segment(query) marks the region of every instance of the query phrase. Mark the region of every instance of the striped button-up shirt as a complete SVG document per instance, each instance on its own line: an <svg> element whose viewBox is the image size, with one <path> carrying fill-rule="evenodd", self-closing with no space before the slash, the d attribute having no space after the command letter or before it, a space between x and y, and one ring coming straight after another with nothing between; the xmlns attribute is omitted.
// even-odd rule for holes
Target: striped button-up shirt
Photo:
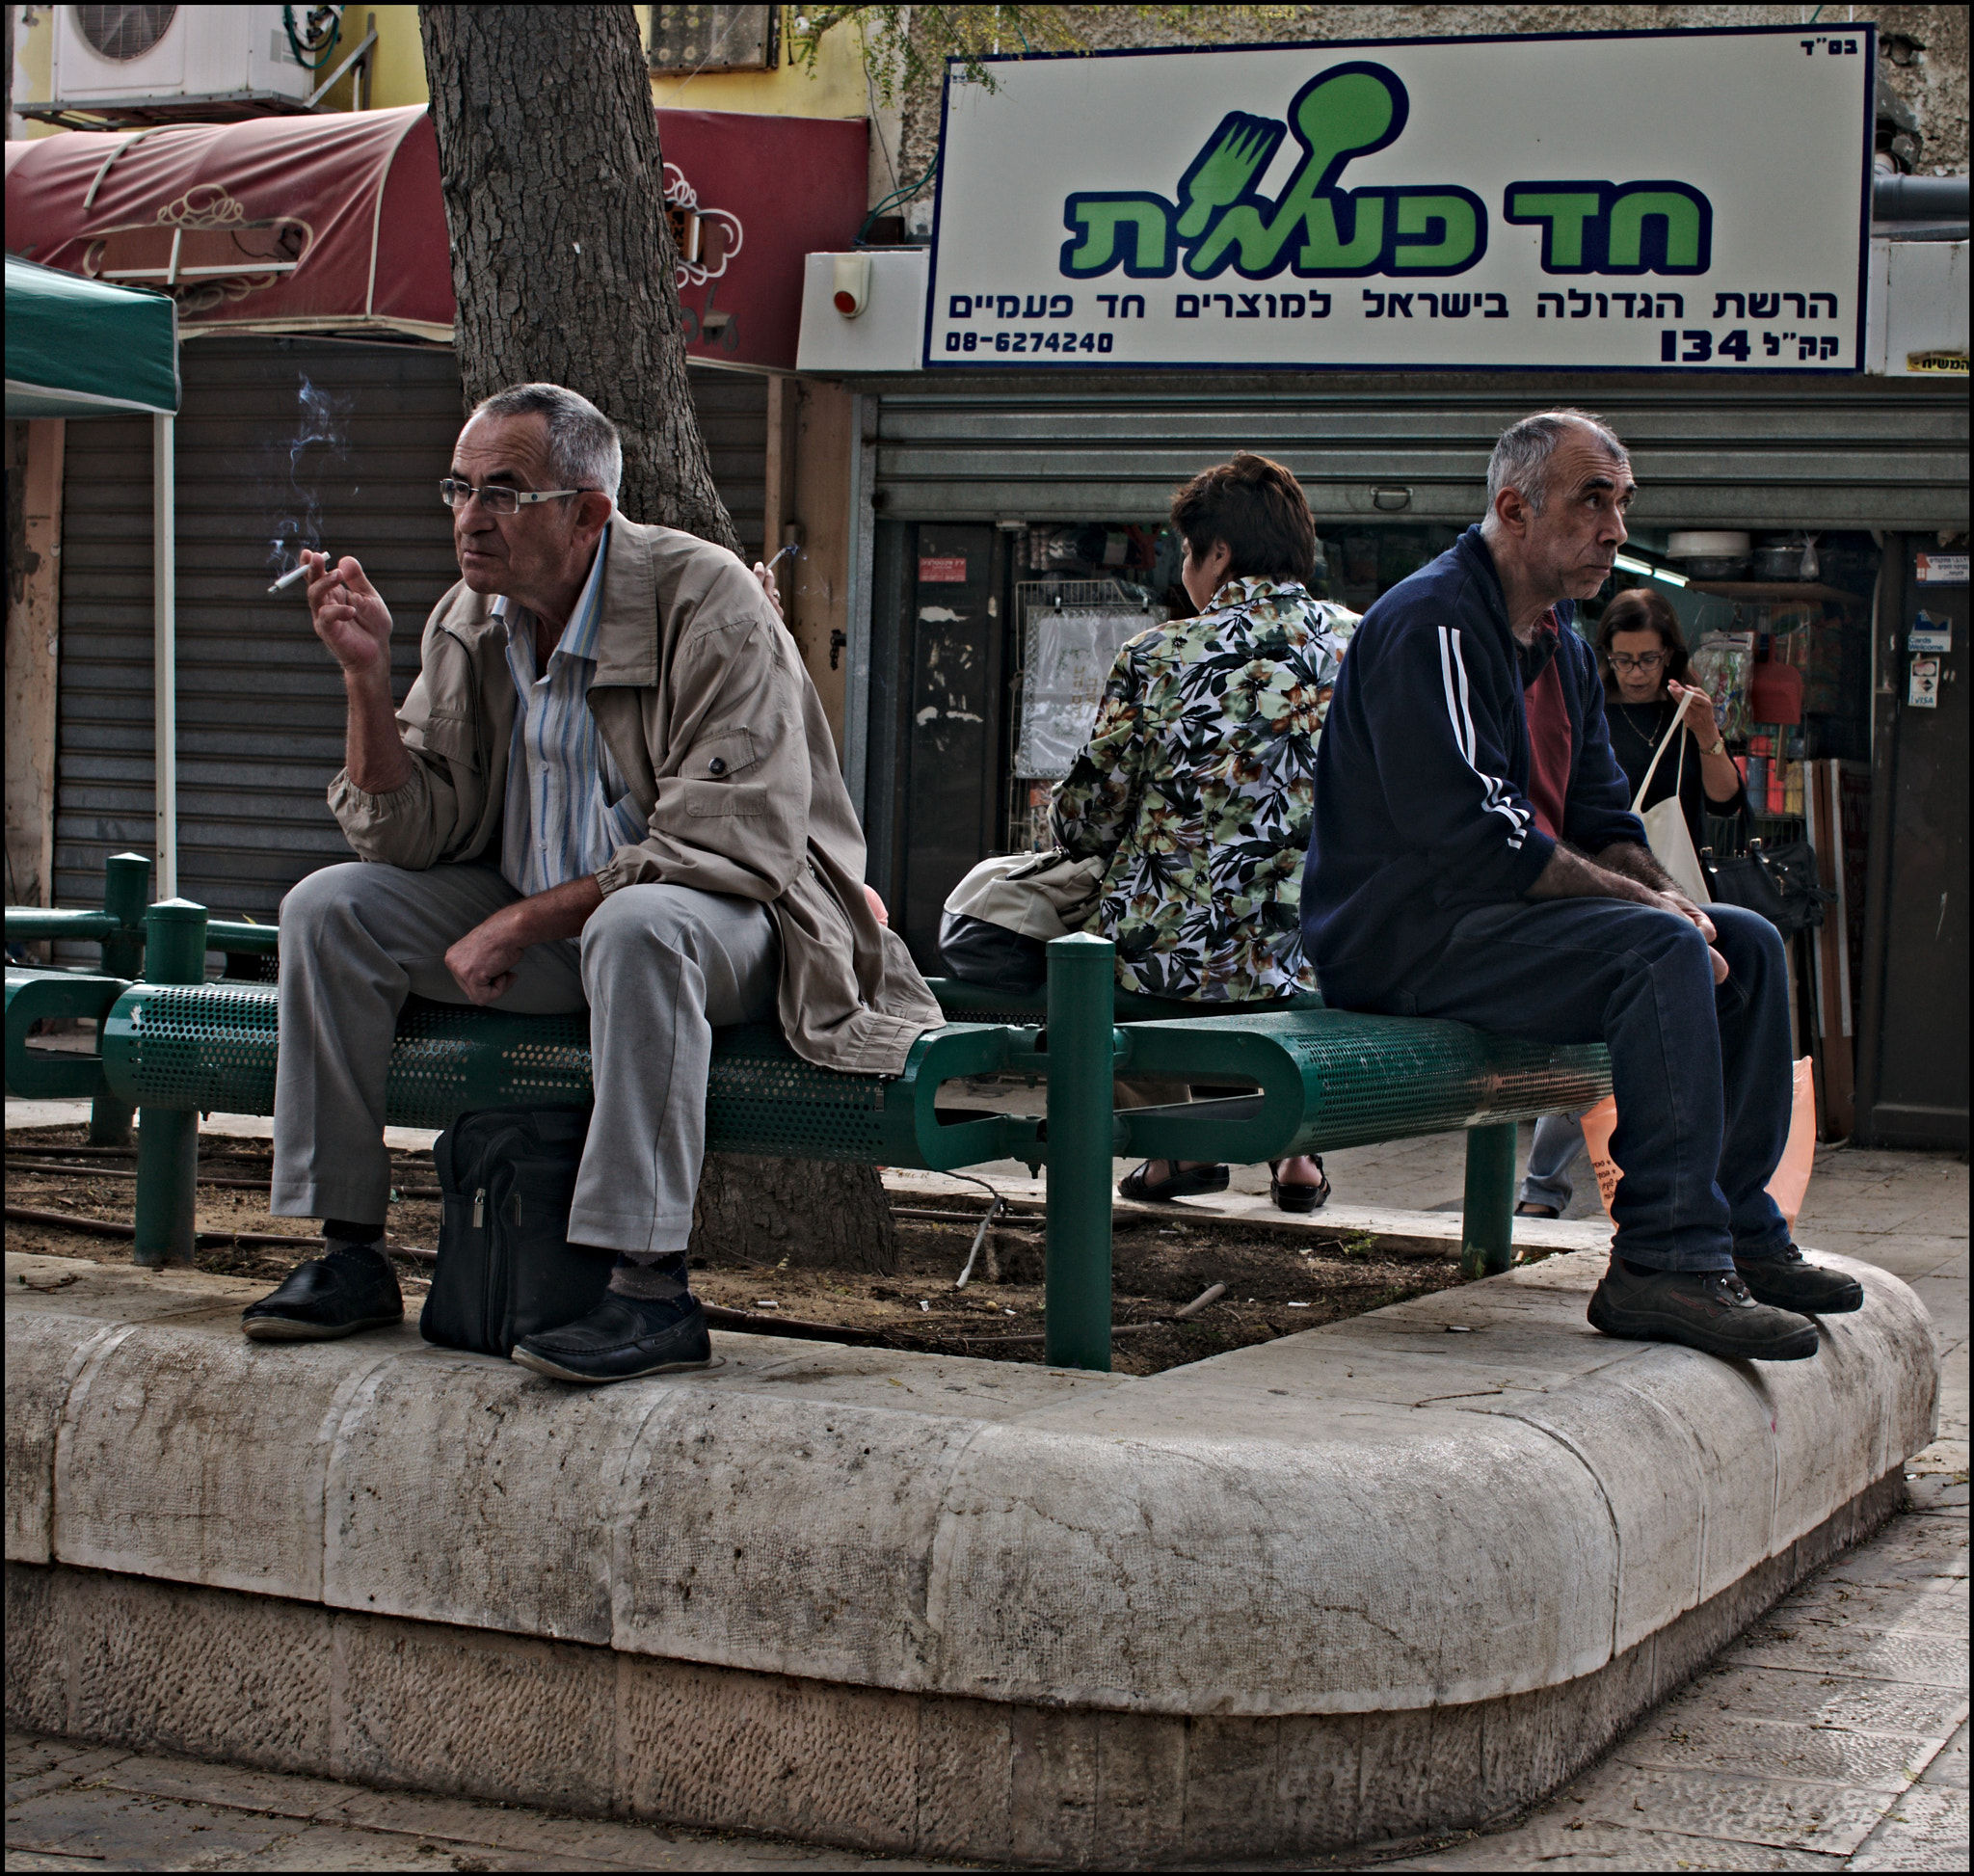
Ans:
<svg viewBox="0 0 1974 1876"><path fill-rule="evenodd" d="M520 895L531 897L603 867L619 847L640 841L648 829L594 724L585 697L595 671L601 577L608 539L607 525L598 546L590 573L544 674L536 674L535 615L499 596L493 610L507 623L507 661L518 694L505 798L501 871Z"/></svg>

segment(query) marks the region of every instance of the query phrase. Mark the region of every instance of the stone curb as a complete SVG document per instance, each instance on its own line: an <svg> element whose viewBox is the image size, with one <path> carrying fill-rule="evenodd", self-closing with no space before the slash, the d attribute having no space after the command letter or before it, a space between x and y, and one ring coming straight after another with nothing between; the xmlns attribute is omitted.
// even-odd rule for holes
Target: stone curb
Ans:
<svg viewBox="0 0 1974 1876"><path fill-rule="evenodd" d="M725 1335L715 1372L581 1393L502 1363L423 1348L413 1331L272 1350L238 1336L237 1310L254 1287L197 1274L8 1257L7 1542L10 1700L34 1726L129 1739L103 1680L152 1700L176 1675L193 1709L170 1749L252 1757L247 1717L219 1724L251 1657L283 1768L766 1831L786 1830L774 1779L837 1777L894 1733L895 1777L919 1793L950 1732L951 1772L929 1824L922 1798L808 1835L945 1854L1106 1860L1208 1855L1172 1784L1171 1753L1217 1756L1243 1820L1218 1855L1290 1852L1471 1821L1549 1789L1817 1562L1890 1508L1902 1461L1932 1436L1938 1371L1928 1316L1907 1286L1871 1266L1831 1259L1866 1285L1865 1310L1827 1322L1817 1360L1760 1367L1596 1337L1582 1318L1603 1256L1586 1251L1143 1380ZM720 1816L666 1793L657 1734L625 1717L654 1702L707 1715L804 1710L820 1732L793 1756L722 1758ZM627 1760L554 1796L512 1789L519 1727L542 1729L523 1758L632 1730ZM1058 1843L1106 1737L1138 1768L1098 1809L1140 1791L1130 1831ZM169 1669L143 1639L188 1595L205 1612ZM1448 1773L1365 1782L1366 1768L1424 1755ZM1348 1822L1303 1788L1341 1777L1352 1765ZM498 1726L484 1712L489 1675L522 1703ZM1013 1790L1049 1827L1010 1839ZM500 1752L459 1731L469 1709ZM399 1702L380 1743L375 1700Z"/></svg>

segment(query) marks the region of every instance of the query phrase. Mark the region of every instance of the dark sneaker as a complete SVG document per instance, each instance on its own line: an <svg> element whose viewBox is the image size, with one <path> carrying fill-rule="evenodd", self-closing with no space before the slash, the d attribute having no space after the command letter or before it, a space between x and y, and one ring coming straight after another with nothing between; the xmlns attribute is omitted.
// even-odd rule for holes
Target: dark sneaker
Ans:
<svg viewBox="0 0 1974 1876"><path fill-rule="evenodd" d="M253 1340L288 1342L330 1340L402 1322L405 1310L396 1275L387 1258L371 1247L333 1244L324 1256L302 1263L274 1292L246 1308L242 1318L243 1332Z"/></svg>
<svg viewBox="0 0 1974 1876"><path fill-rule="evenodd" d="M1615 1338L1675 1342L1725 1358L1779 1360L1806 1359L1818 1353L1819 1340L1815 1326L1802 1317L1757 1301L1734 1271L1634 1273L1615 1257L1587 1306L1590 1326Z"/></svg>
<svg viewBox="0 0 1974 1876"><path fill-rule="evenodd" d="M513 1348L512 1359L535 1372L571 1382L602 1383L710 1365L711 1355L706 1317L698 1300L689 1295L655 1300L629 1298L608 1291L589 1314L560 1327L525 1337Z"/></svg>
<svg viewBox="0 0 1974 1876"><path fill-rule="evenodd" d="M1851 1276L1810 1263L1792 1242L1780 1252L1764 1257L1735 1258L1735 1269L1757 1302L1808 1315L1851 1312L1862 1307L1862 1286Z"/></svg>

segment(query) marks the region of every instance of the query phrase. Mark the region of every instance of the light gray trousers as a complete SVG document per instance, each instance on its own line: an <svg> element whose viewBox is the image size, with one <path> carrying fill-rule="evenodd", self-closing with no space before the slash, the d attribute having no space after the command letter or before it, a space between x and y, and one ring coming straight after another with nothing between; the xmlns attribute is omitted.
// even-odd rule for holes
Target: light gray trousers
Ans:
<svg viewBox="0 0 1974 1876"><path fill-rule="evenodd" d="M608 895L577 939L534 946L521 955L514 983L494 1007L524 1015L590 1010L595 1104L568 1232L572 1241L621 1250L674 1253L686 1247L704 1150L706 1096L713 1028L772 1016L779 974L779 942L767 908L754 901L656 883L623 887ZM455 1005L468 1002L442 961L450 945L519 896L493 865L443 865L418 872L372 863L345 863L314 872L291 890L280 906L280 1034L274 1125L273 1214L367 1221L385 1219L391 1173L383 1137L388 1063L397 1016L409 993Z"/></svg>

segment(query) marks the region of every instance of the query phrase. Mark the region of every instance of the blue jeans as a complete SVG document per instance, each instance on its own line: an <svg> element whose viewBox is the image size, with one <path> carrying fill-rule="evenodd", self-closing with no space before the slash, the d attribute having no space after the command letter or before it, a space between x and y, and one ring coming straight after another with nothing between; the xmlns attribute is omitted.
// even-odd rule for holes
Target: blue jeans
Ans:
<svg viewBox="0 0 1974 1876"><path fill-rule="evenodd" d="M1542 1115L1536 1124L1519 1196L1521 1202L1554 1207L1560 1215L1566 1210L1574 1194L1574 1184L1569 1175L1570 1168L1585 1147L1581 1110Z"/></svg>
<svg viewBox="0 0 1974 1876"><path fill-rule="evenodd" d="M1776 1255L1790 1244L1788 1225L1765 1190L1786 1144L1793 1104L1787 967L1781 936L1760 916L1727 904L1708 908L1730 976L1716 989L1705 942L1695 926L1674 914L1617 900L1580 898L1485 906L1461 920L1441 955L1407 993L1388 1005L1399 1013L1457 1019L1495 1032L1553 1043L1604 1042L1610 1051L1618 1118L1611 1154L1623 1172L1613 1202L1615 1254L1641 1267L1684 1271L1730 1269L1734 1259Z"/></svg>

